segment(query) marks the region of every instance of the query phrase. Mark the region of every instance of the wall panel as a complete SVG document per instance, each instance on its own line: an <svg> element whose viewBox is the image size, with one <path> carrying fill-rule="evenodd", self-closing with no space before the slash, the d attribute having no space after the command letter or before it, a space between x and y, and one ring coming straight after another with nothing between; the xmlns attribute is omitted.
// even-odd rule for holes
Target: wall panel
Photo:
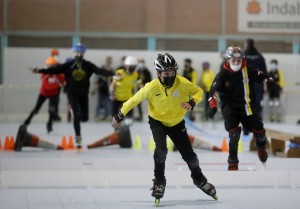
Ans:
<svg viewBox="0 0 300 209"><path fill-rule="evenodd" d="M75 0L26 0L8 0L8 30L29 30L52 31L75 31Z"/></svg>
<svg viewBox="0 0 300 209"><path fill-rule="evenodd" d="M88 31L111 32L144 32L143 30L145 22L144 18L145 14L141 10L143 4L143 0L128 0L124 1L120 0L85 0L81 2L80 21L81 19L80 27L81 31Z"/></svg>
<svg viewBox="0 0 300 209"><path fill-rule="evenodd" d="M184 0L186 1L178 0L168 0L168 4L166 8L167 16L166 33L193 34L211 34L220 33L220 23L221 13L220 0L200 0L202 1L194 0Z"/></svg>
<svg viewBox="0 0 300 209"><path fill-rule="evenodd" d="M4 21L3 14L4 16L3 11L3 7L4 5L3 4L4 0L0 0L0 31L3 31L4 25L3 19Z"/></svg>

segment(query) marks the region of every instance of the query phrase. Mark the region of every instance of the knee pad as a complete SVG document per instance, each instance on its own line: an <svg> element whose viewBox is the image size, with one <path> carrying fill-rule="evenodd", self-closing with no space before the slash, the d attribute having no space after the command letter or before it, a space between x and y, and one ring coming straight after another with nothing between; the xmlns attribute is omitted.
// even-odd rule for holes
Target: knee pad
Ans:
<svg viewBox="0 0 300 209"><path fill-rule="evenodd" d="M230 137L229 145L238 145L238 142L240 138L241 131L241 127L236 127L238 128L231 129L229 132L229 139Z"/></svg>
<svg viewBox="0 0 300 209"><path fill-rule="evenodd" d="M168 152L167 148L163 148L165 149L155 149L154 157L153 155L155 161L159 163L164 163L166 161L166 157Z"/></svg>
<svg viewBox="0 0 300 209"><path fill-rule="evenodd" d="M196 155L193 155L193 156L189 158L186 160L185 160L189 167L191 168L195 168L199 166L199 161Z"/></svg>
<svg viewBox="0 0 300 209"><path fill-rule="evenodd" d="M256 145L257 147L261 147L265 146L267 138L266 140L265 131L264 129L260 131L254 130L253 131L254 136L255 134L256 141Z"/></svg>

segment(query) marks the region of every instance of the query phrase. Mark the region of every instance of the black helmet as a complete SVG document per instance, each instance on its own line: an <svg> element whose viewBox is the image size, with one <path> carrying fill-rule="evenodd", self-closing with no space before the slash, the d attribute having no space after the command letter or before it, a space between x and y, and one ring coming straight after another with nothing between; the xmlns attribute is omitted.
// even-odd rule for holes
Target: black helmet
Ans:
<svg viewBox="0 0 300 209"><path fill-rule="evenodd" d="M154 62L154 66L155 70L160 71L171 70L175 70L175 72L178 68L178 65L175 59L170 54L166 53L164 54L166 55L158 54L158 56Z"/></svg>
<svg viewBox="0 0 300 209"><path fill-rule="evenodd" d="M236 46L232 46L228 47L225 53L225 58L228 59L233 58L231 57L240 58L244 59L245 57L244 53L239 46L235 45Z"/></svg>

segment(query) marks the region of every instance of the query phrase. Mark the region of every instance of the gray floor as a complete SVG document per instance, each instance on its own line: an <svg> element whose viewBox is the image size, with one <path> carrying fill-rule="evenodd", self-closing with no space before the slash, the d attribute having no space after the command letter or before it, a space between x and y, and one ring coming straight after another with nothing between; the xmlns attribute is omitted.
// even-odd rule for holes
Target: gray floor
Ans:
<svg viewBox="0 0 300 209"><path fill-rule="evenodd" d="M149 195L153 176L153 151L147 149L152 134L147 123L136 123L130 128L133 143L140 137L142 149L122 149L117 145L88 150L86 145L113 133L113 129L109 123L97 123L89 122L82 125L83 140L84 148L82 153L78 153L74 150L65 151L47 150L32 148L26 148L21 152L0 151L0 209L15 209L86 208L154 208L154 198ZM201 167L208 180L216 186L219 200L215 201L193 186L190 178L188 169L178 152L170 152L167 159L166 168L167 186L165 196L161 201L160 207L169 208L242 208L285 208L294 209L299 208L300 202L300 159L291 159L270 155L266 168L260 164L256 152L249 152L249 142L251 137L242 137L242 150L239 154L240 168L238 172L228 172L226 161L228 153L214 152L195 148ZM223 138L227 136L222 123L203 123L187 124L188 132L214 145L221 146ZM54 132L48 135L44 123L34 123L29 126L28 131L42 138L56 144L60 144L63 136L68 137L73 134L73 128L71 124L65 123L55 123ZM0 128L0 136L3 148L5 136L15 136L19 124L11 123L1 123ZM300 134L299 126L292 124L266 124L267 127Z"/></svg>

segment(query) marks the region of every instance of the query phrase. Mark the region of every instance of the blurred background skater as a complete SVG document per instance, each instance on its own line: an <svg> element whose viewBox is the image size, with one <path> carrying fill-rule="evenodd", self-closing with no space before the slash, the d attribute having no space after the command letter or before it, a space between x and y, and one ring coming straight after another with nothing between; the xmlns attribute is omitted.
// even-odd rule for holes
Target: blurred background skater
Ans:
<svg viewBox="0 0 300 209"><path fill-rule="evenodd" d="M136 70L137 69L138 61L136 57L132 56L127 56L124 61L124 68L118 69L113 77L113 80L110 86L110 99L112 102L112 115L118 114L118 113L122 106L124 102L125 102L130 98L132 97L134 90L135 86L136 88L138 78L138 74ZM132 123L133 113L132 109L127 115L128 116L127 121L129 124Z"/></svg>
<svg viewBox="0 0 300 209"><path fill-rule="evenodd" d="M73 117L73 124L75 131L75 139L77 144L77 148L81 149L82 138L81 133L81 129L80 122L84 122L88 121L89 117L89 103L88 96L90 85L90 78L92 75L94 73L107 76L111 76L114 74L112 72L99 68L91 62L84 59L84 55L86 51L86 48L83 44L80 43L73 45L72 50L74 54L74 58L73 60L57 66L46 69L39 69L35 68L31 70L35 73L39 73L56 74L64 73L67 83L66 87L66 91L70 105L72 109Z"/></svg>
<svg viewBox="0 0 300 209"><path fill-rule="evenodd" d="M96 122L103 121L111 121L111 102L109 98L109 87L112 81L113 80L109 77L104 76L100 75L96 75L95 78L95 82L93 86L91 91L91 95L93 95L97 92L97 102L95 112L95 120ZM102 69L112 72L113 72L112 63L112 58L111 56L107 56L104 65L102 65Z"/></svg>
<svg viewBox="0 0 300 209"><path fill-rule="evenodd" d="M184 77L194 84L197 84L197 74L193 67L192 66L192 60L190 58L186 58L184 61L184 67L182 76ZM187 113L187 114L189 118L191 121L195 121L195 116L194 112L190 111L188 112Z"/></svg>
<svg viewBox="0 0 300 209"><path fill-rule="evenodd" d="M205 97L204 98L204 112L205 120L207 121L209 117L208 118L209 106L208 100L209 98L209 92L213 81L215 77L215 73L210 69L210 63L207 61L206 61L202 63L202 69L203 71L200 77L199 84L199 86L203 89Z"/></svg>
<svg viewBox="0 0 300 209"><path fill-rule="evenodd" d="M137 86L137 91L143 87L144 85L152 80L152 78L151 74L149 70L146 66L145 64L145 60L143 59L139 59L138 61L138 65L137 69L138 75L139 84ZM142 103L139 103L138 106L138 116L134 119L138 121L143 121L143 112Z"/></svg>
<svg viewBox="0 0 300 209"><path fill-rule="evenodd" d="M55 106L54 121L61 121L61 117L59 115L59 110L60 96L61 88L59 88L59 93L57 95L57 104ZM58 62L56 63L60 64L59 59L59 50L54 48L55 49L52 49L50 54L52 58L53 58Z"/></svg>
<svg viewBox="0 0 300 209"><path fill-rule="evenodd" d="M281 113L282 115L281 108L280 95L282 94L284 83L284 78L281 70L279 70L278 65L278 60L274 59L270 61L270 66L269 75L273 80L273 82L269 82L267 83L267 87L269 95L269 118L270 122L275 122L273 121L280 122L281 120Z"/></svg>
<svg viewBox="0 0 300 209"><path fill-rule="evenodd" d="M256 138L256 147L259 160L264 164L267 161L268 155L266 151L266 141L267 141L265 133L264 125L257 113L256 106L254 88L254 82L258 82L262 83L266 79L270 79L267 74L265 74L248 66L243 52L238 45L227 47L226 54L226 59L224 62L223 69L216 75L209 93L209 104L210 106L209 117L212 117L217 111L217 97L220 96L221 104L221 109L224 119L224 125L226 130L229 134L229 154L227 162L228 162L228 170L238 170L239 159L238 158L238 143L240 139L241 130L240 123L248 130L252 131Z"/></svg>
<svg viewBox="0 0 300 209"><path fill-rule="evenodd" d="M28 126L34 116L34 115L38 113L41 107L46 100L49 99L49 106L48 110L49 114L49 118L47 123L46 126L47 132L50 133L53 129L52 125L54 120L58 97L60 89L61 86L65 85L65 78L63 74L52 75L42 74L41 77L42 84L40 88L40 93L37 100L36 105L27 118L24 122L23 125ZM46 61L46 67L45 71L48 68L57 66L58 64L57 60L52 57L48 57Z"/></svg>

